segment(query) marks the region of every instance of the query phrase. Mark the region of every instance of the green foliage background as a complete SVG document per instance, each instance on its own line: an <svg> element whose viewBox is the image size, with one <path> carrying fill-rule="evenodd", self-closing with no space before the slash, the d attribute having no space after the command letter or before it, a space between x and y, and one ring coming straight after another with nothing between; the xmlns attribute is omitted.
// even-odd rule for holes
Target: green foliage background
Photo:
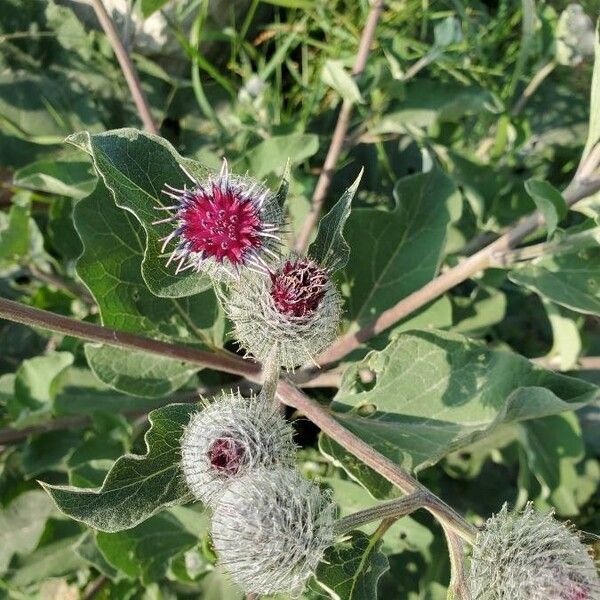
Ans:
<svg viewBox="0 0 600 600"><path fill-rule="evenodd" d="M235 350L223 312L207 279L166 269L157 244L164 231L151 225L163 183L184 182L179 164L198 174L217 168L225 155L236 173L250 172L276 189L285 175L290 186L286 205L292 237L304 220L342 100L355 103L349 137L325 205L347 215L346 191L365 168L343 233L351 254L337 276L345 301L343 331L354 331L461 260L470 241L485 233L496 233L537 207L545 216L549 230L526 241L546 244L541 254L497 266L453 289L344 358L340 386L307 390L346 427L409 471L476 525L507 502L520 508L529 500L591 534L600 535L600 367L600 200L592 195L568 212L559 191L569 183L582 155L600 134L600 70L592 80L595 31L582 41L565 40L559 17L567 2L390 0L383 12L365 72L356 79L349 75L369 7L368 1L258 0L142 0L131 5L133 21L116 20L132 54L164 141L132 130L141 126L110 45L85 4L49 0L0 0L0 295L44 310L195 348ZM243 595L219 568L209 540L210 518L191 500L178 471L176 441L198 394L246 382L176 360L94 344L0 320L0 598L57 598L238 600ZM441 528L423 511L399 521L381 538L371 525L330 549L304 598L436 600L446 598L450 570ZM342 516L396 495L392 485L292 411L303 472L331 488ZM522 107L519 102L528 83L549 63L550 73ZM345 254L344 240L334 236L314 252ZM600 6L591 0L582 7L594 19ZM375 378L366 383L360 375L367 369Z"/></svg>

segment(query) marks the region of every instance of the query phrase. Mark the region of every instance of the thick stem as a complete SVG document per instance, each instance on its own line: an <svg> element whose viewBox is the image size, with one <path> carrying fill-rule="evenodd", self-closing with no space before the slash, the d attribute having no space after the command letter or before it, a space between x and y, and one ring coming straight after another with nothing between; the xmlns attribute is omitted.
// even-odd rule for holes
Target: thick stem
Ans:
<svg viewBox="0 0 600 600"><path fill-rule="evenodd" d="M364 342L376 336L452 288L487 268L504 253L514 248L517 244L544 224L543 215L536 211L529 216L521 220L495 241L431 281L420 289L406 297L357 331L342 336L319 357L317 362L324 368L341 359L356 349ZM569 206L600 190L600 179L595 179L590 181L573 181L562 194Z"/></svg>
<svg viewBox="0 0 600 600"><path fill-rule="evenodd" d="M397 519L407 515L422 507L423 506L424 494L419 491L414 493L355 513L342 518L337 521L334 526L334 532L336 536L341 536L356 528L373 521L389 518Z"/></svg>
<svg viewBox="0 0 600 600"><path fill-rule="evenodd" d="M152 116L147 99L142 89L138 75L134 65L120 38L112 20L105 8L101 0L90 0L99 22L107 37L114 51L126 80L139 115L143 123L144 127L149 133L158 134L158 129Z"/></svg>
<svg viewBox="0 0 600 600"><path fill-rule="evenodd" d="M24 305L4 298L0 298L0 317L34 327L41 328L88 341L104 343L119 348L142 351L157 355L182 361L203 367L243 376L252 381L259 382L260 365L225 352L215 353L155 340L134 334L77 320Z"/></svg>
<svg viewBox="0 0 600 600"><path fill-rule="evenodd" d="M313 193L310 210L296 239L295 248L297 252L301 253L305 251L313 231L317 223L332 180L333 174L343 147L349 125L353 107L352 102L344 100L342 104L332 138L323 167ZM352 74L356 76L362 73L366 65L370 47L373 41L378 21L384 6L383 0L374 0L371 7L360 41Z"/></svg>

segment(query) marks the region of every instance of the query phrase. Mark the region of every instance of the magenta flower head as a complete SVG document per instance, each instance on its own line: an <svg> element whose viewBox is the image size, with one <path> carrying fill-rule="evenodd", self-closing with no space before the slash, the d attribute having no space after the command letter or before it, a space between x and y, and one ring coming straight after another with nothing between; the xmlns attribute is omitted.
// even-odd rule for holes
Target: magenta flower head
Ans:
<svg viewBox="0 0 600 600"><path fill-rule="evenodd" d="M267 277L251 274L232 285L226 304L226 310L234 325L234 334L237 340L246 351L262 362L275 355L279 365L289 369L312 361L333 339L337 332L341 310L341 298L331 278L331 273L307 257L289 257L283 260Z"/></svg>
<svg viewBox="0 0 600 600"><path fill-rule="evenodd" d="M276 196L266 187L252 178L233 175L229 173L226 160L218 176L212 175L205 180L200 181L184 170L193 186L180 189L165 185L163 192L175 203L158 209L171 211L169 216L154 223L173 223L174 230L163 239L163 253L172 241L175 245L166 264L176 263L176 273L190 268L205 273L218 280L234 279L245 269L267 273L271 262L276 258L283 218Z"/></svg>
<svg viewBox="0 0 600 600"><path fill-rule="evenodd" d="M499 513L488 520L483 529L478 535L474 546L469 577L469 584L472 600L598 600L600 596L600 581L593 561L588 550L574 530L554 519L552 515L539 513L529 504L521 513L510 513L505 505Z"/></svg>
<svg viewBox="0 0 600 600"><path fill-rule="evenodd" d="M295 461L295 446L293 442L293 429L276 407L261 396L245 398L238 393L224 393L192 415L181 439L182 468L186 482L194 497L212 507L231 483L256 468L278 465L292 466Z"/></svg>

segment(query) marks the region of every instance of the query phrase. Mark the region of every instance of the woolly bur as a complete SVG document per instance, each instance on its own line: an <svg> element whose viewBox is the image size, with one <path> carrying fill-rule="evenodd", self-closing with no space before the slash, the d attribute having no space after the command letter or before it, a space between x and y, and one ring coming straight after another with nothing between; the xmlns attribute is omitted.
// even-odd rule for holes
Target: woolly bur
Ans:
<svg viewBox="0 0 600 600"><path fill-rule="evenodd" d="M261 362L275 360L279 365L289 369L312 361L335 337L339 323L341 307L341 298L328 271L309 258L289 257L266 277L249 274L232 285L226 304L226 310L234 325L234 335L243 348Z"/></svg>
<svg viewBox="0 0 600 600"><path fill-rule="evenodd" d="M594 563L587 549L575 531L554 519L552 515L540 514L528 505L522 513L509 513L506 504L499 513L488 520L477 538L473 551L469 581L473 600L598 600L600 596L600 582Z"/></svg>
<svg viewBox="0 0 600 600"><path fill-rule="evenodd" d="M213 515L212 532L213 543L221 563L245 592L263 595L281 593L295 594L300 592L320 561L326 548L332 544L334 539L334 506L327 495L293 469L281 467L272 469L256 469L231 484L218 503Z"/></svg>
<svg viewBox="0 0 600 600"><path fill-rule="evenodd" d="M238 393L223 394L192 415L181 439L182 468L187 485L195 497L209 506L214 506L229 484L255 468L279 465L293 465L295 456L292 428L272 403L264 400L262 396L245 398Z"/></svg>
<svg viewBox="0 0 600 600"><path fill-rule="evenodd" d="M276 259L282 220L282 216L276 196L266 187L252 178L233 175L229 173L226 160L220 173L201 181L184 170L191 182L191 187L175 188L166 183L163 193L172 201L171 205L156 209L168 211L166 217L157 219L153 224L168 223L173 224L173 231L163 239L162 252L166 252L170 244L175 243L166 264L176 264L176 272L192 269L208 274L217 280L226 280L237 277L240 271L247 269L265 273L269 272L269 263Z"/></svg>

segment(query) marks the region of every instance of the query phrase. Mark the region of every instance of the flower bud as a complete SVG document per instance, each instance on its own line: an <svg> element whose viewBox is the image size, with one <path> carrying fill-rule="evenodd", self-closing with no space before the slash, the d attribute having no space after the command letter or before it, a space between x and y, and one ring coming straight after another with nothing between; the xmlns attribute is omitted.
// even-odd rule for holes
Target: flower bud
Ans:
<svg viewBox="0 0 600 600"><path fill-rule="evenodd" d="M235 481L222 496L213 514L212 535L214 546L221 562L244 591L261 595L281 593L297 594L302 590L308 577L313 574L326 548L333 543L334 506L327 495L315 484L305 479L296 470L281 467L273 469L258 469Z"/></svg>
<svg viewBox="0 0 600 600"><path fill-rule="evenodd" d="M291 466L295 461L295 446L293 442L293 429L273 404L260 397L243 398L239 393L224 393L203 409L193 414L184 432L181 441L182 469L188 486L195 497L209 506L213 506L229 484L257 467L283 464Z"/></svg>
<svg viewBox="0 0 600 600"><path fill-rule="evenodd" d="M174 188L167 184L162 192L175 202L170 206L156 208L169 211L169 216L154 223L173 223L174 230L162 239L164 252L171 241L175 241L175 245L166 264L177 263L176 273L191 268L208 274L217 280L235 279L243 268L265 273L269 272L269 262L279 257L275 251L280 243L278 235L282 225L283 218L275 195L263 185L253 179L229 174L225 160L219 176L212 175L202 182L185 171L193 183L193 187Z"/></svg>
<svg viewBox="0 0 600 600"><path fill-rule="evenodd" d="M509 513L505 505L499 513L488 520L477 538L473 551L469 580L473 600L598 600L600 596L600 584L594 563L587 549L574 530L554 519L551 514L546 515L539 513L529 504L522 513Z"/></svg>
<svg viewBox="0 0 600 600"><path fill-rule="evenodd" d="M336 335L340 319L341 298L328 272L309 258L289 257L267 277L250 275L233 284L226 305L226 310L234 325L234 334L240 345L261 362L265 362L271 355L273 348L277 348L277 360L281 366L290 369L314 360L316 356L329 345Z"/></svg>

